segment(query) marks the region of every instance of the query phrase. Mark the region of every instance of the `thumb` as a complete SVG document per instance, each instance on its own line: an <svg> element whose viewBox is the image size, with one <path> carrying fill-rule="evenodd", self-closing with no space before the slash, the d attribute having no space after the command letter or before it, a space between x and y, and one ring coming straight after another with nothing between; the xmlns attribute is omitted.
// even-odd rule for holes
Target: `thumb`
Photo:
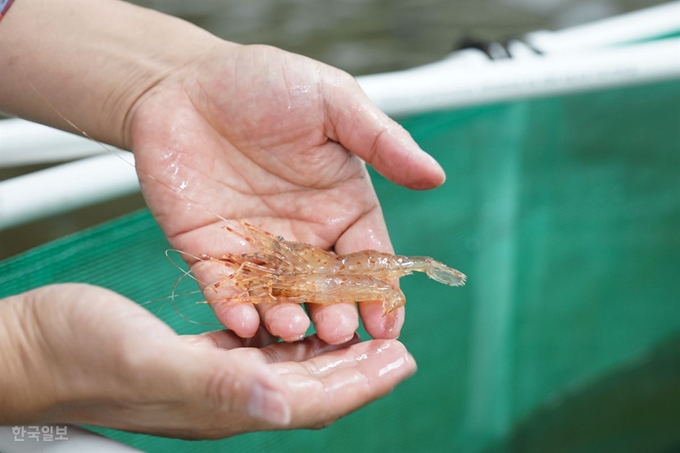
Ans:
<svg viewBox="0 0 680 453"><path fill-rule="evenodd" d="M340 143L351 152L355 154L371 165L382 175L394 183L414 189L431 189L443 184L445 177L444 171L434 158L420 149L407 131L383 112L368 98L354 78L347 76L337 83L327 85L324 94L326 121L326 133L329 138Z"/></svg>
<svg viewBox="0 0 680 453"><path fill-rule="evenodd" d="M174 360L180 369L174 371L184 374L190 397L221 410L248 416L276 425L288 425L291 419L291 409L285 397L285 388L279 376L268 368L263 361L248 353L248 349L231 351L206 349L187 346L190 350L188 360ZM189 368L186 363L192 363Z"/></svg>

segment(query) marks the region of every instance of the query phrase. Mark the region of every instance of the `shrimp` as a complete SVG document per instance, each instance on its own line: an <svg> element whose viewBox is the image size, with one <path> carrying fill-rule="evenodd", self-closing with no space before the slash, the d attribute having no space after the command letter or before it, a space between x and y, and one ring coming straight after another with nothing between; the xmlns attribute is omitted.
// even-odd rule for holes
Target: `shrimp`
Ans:
<svg viewBox="0 0 680 453"><path fill-rule="evenodd" d="M373 250L366 250L343 255L339 255L308 244L289 241L260 229L246 222L240 221L241 232L228 226L223 228L249 243L253 250L243 254L226 254L213 260L230 269L231 273L210 286L214 291L225 284L240 291L236 296L219 299L219 301L256 303L281 302L330 304L342 302L349 303L382 300L384 316L407 303L403 292L389 281L417 272L422 272L435 281L451 286L465 285L466 275L429 257L394 255Z"/></svg>

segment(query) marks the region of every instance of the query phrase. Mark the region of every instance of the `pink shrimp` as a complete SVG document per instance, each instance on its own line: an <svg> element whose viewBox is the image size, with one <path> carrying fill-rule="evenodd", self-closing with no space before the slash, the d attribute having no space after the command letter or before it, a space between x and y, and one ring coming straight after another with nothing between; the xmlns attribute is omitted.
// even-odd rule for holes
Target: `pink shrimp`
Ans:
<svg viewBox="0 0 680 453"><path fill-rule="evenodd" d="M210 286L215 290L226 284L241 291L237 296L220 299L224 301L257 303L274 302L314 303L325 304L343 302L349 303L382 300L384 315L404 305L406 300L402 291L389 282L414 272L422 272L435 281L452 286L462 286L466 281L465 275L429 257L409 257L368 250L342 255L338 255L308 244L287 241L245 222L238 222L244 232L240 232L230 227L224 228L243 239L252 246L253 251L241 254L228 254L214 260L231 269L231 274Z"/></svg>

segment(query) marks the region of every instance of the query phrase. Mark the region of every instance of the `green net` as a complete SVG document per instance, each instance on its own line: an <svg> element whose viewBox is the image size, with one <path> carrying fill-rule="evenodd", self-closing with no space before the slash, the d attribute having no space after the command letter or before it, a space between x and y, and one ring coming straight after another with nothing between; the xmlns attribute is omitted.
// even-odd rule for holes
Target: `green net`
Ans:
<svg viewBox="0 0 680 453"><path fill-rule="evenodd" d="M401 338L419 363L418 373L388 396L322 430L249 434L221 441L188 442L100 429L96 430L145 451L326 451L408 451L579 452L674 451L680 444L680 278L680 81L421 115L401 120L417 141L440 161L448 173L448 183L432 192L412 192L373 176L397 252L402 254L430 255L465 272L469 278L465 288L450 288L417 276L402 279L409 314ZM71 281L86 282L108 287L140 302L168 295L181 272L163 255L168 245L148 212L141 212L44 246L0 264L0 295L6 295L49 283ZM180 333L215 329L187 322L169 303L160 301L147 306ZM209 307L180 302L180 312L193 320L211 322ZM177 292L192 291L191 281L182 282Z"/></svg>

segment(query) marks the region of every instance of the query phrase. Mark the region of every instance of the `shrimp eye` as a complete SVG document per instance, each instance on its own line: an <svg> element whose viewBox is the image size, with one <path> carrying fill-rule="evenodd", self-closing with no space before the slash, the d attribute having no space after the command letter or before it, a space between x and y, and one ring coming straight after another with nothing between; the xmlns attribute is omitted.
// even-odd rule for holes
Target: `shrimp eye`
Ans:
<svg viewBox="0 0 680 453"><path fill-rule="evenodd" d="M286 239L282 236L278 236L277 238L279 241L283 241Z"/></svg>

